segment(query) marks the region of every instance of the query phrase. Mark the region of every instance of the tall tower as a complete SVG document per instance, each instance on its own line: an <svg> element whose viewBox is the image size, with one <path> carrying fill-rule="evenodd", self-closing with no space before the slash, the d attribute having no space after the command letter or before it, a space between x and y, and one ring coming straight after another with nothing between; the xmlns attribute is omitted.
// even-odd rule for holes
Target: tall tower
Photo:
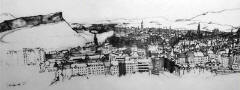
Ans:
<svg viewBox="0 0 240 90"><path fill-rule="evenodd" d="M97 47L98 45L98 40L95 32L94 35L94 42Z"/></svg>
<svg viewBox="0 0 240 90"><path fill-rule="evenodd" d="M200 24L201 23L198 23L197 32L198 37L201 37Z"/></svg>
<svg viewBox="0 0 240 90"><path fill-rule="evenodd" d="M142 19L141 26L141 30L143 30L144 26L143 25L143 21Z"/></svg>

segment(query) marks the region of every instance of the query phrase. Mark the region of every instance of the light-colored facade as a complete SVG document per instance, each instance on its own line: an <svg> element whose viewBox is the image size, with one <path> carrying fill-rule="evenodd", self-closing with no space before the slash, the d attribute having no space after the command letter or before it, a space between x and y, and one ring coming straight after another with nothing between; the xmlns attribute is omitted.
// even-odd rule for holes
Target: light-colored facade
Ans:
<svg viewBox="0 0 240 90"><path fill-rule="evenodd" d="M186 54L182 53L178 55L178 59L176 60L176 64L181 65L185 65L187 61L187 58Z"/></svg>
<svg viewBox="0 0 240 90"><path fill-rule="evenodd" d="M151 59L150 58L148 59L138 59L137 62L137 66L138 72L147 72L152 68Z"/></svg>
<svg viewBox="0 0 240 90"><path fill-rule="evenodd" d="M234 69L240 69L240 55L238 54L239 55L235 55L233 56L232 67Z"/></svg>
<svg viewBox="0 0 240 90"><path fill-rule="evenodd" d="M118 61L112 61L111 64L110 71L111 75L118 75L119 74L119 70Z"/></svg>
<svg viewBox="0 0 240 90"><path fill-rule="evenodd" d="M211 61L213 59L217 59L217 55L215 54L214 53L212 50L210 50L207 52L209 61Z"/></svg>
<svg viewBox="0 0 240 90"><path fill-rule="evenodd" d="M221 59L219 60L220 64L221 67L225 68L229 67L229 57L225 55L221 55Z"/></svg>
<svg viewBox="0 0 240 90"><path fill-rule="evenodd" d="M132 60L128 60L130 61L125 61L125 63L126 73L129 74L135 73L139 70L137 70L137 64Z"/></svg>
<svg viewBox="0 0 240 90"><path fill-rule="evenodd" d="M77 62L76 64L72 64L71 66L72 70L72 75L87 75L88 73L88 69L87 65L83 63L79 63L79 65Z"/></svg>
<svg viewBox="0 0 240 90"><path fill-rule="evenodd" d="M88 74L93 75L101 75L105 73L105 68L103 63L101 62L96 62L92 63L87 63L88 70Z"/></svg>
<svg viewBox="0 0 240 90"><path fill-rule="evenodd" d="M208 57L203 55L203 53L201 52L194 52L194 61L195 65L198 64L203 64L207 62L208 61Z"/></svg>

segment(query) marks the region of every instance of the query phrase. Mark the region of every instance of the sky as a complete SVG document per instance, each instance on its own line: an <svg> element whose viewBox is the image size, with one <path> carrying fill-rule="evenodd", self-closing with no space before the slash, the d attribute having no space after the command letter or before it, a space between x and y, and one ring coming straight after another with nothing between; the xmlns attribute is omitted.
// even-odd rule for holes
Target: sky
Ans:
<svg viewBox="0 0 240 90"><path fill-rule="evenodd" d="M210 11L219 11L225 9L229 9L240 8L240 0L0 0L0 13L11 13L16 17L29 16L31 15L46 14L59 11L62 11L65 18L67 20L70 22L93 23L99 21L108 19L127 18L136 18L155 17L162 16L174 21L177 19L190 18L205 12ZM223 24L228 24L236 26L240 26L240 9L233 11L227 11L219 14L211 13L202 17L196 18L207 22L211 21ZM173 25L172 23L165 26L174 26L180 25L181 28L181 24ZM159 20L160 23L167 23L167 22Z"/></svg>

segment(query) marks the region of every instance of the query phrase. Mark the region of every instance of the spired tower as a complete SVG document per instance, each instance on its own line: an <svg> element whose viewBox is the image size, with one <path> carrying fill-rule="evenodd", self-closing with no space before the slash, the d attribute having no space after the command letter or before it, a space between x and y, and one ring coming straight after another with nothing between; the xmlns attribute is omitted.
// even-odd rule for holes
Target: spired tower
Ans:
<svg viewBox="0 0 240 90"><path fill-rule="evenodd" d="M98 40L96 34L98 33L94 33L94 38L95 50L97 52L99 45L98 44Z"/></svg>
<svg viewBox="0 0 240 90"><path fill-rule="evenodd" d="M98 40L95 32L94 35L94 43L97 47L98 45Z"/></svg>
<svg viewBox="0 0 240 90"><path fill-rule="evenodd" d="M143 30L144 26L143 25L143 21L142 19L141 26L141 30Z"/></svg>
<svg viewBox="0 0 240 90"><path fill-rule="evenodd" d="M200 23L198 23L197 32L198 37L201 38L201 34L200 27Z"/></svg>

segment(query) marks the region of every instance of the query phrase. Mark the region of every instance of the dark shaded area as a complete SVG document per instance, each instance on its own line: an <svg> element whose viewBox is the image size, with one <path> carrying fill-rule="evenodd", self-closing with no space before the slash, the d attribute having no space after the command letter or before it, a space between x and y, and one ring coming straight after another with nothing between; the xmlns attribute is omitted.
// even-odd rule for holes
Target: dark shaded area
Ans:
<svg viewBox="0 0 240 90"><path fill-rule="evenodd" d="M118 24L93 24L89 27L87 28L91 31L89 32L93 31L97 31L97 33L102 33L110 31L115 29L115 26Z"/></svg>
<svg viewBox="0 0 240 90"><path fill-rule="evenodd" d="M126 63L122 62L119 62L119 76L123 76L126 75Z"/></svg>
<svg viewBox="0 0 240 90"><path fill-rule="evenodd" d="M166 58L164 58L164 66L165 70L169 71L170 73L174 73L172 72L176 71L177 68L181 68L179 66L175 64L175 62Z"/></svg>
<svg viewBox="0 0 240 90"><path fill-rule="evenodd" d="M180 40L184 40L184 38L180 37L172 37L171 39L170 37L169 43L172 48L178 43L179 43Z"/></svg>
<svg viewBox="0 0 240 90"><path fill-rule="evenodd" d="M114 35L115 36L110 37L108 40L111 45L113 45L113 47L119 47L117 48L125 46L130 46L131 41L129 39L125 37L118 37Z"/></svg>
<svg viewBox="0 0 240 90"><path fill-rule="evenodd" d="M133 37L129 36L130 37L118 37L115 35L113 35L113 36L107 39L112 46L113 44L113 48L114 47L120 48L125 46L128 47L133 47L131 46L135 45L139 48L145 49L147 45L149 45L151 43L165 44L163 42L165 41L159 37L161 36L151 36L145 41L138 40Z"/></svg>

